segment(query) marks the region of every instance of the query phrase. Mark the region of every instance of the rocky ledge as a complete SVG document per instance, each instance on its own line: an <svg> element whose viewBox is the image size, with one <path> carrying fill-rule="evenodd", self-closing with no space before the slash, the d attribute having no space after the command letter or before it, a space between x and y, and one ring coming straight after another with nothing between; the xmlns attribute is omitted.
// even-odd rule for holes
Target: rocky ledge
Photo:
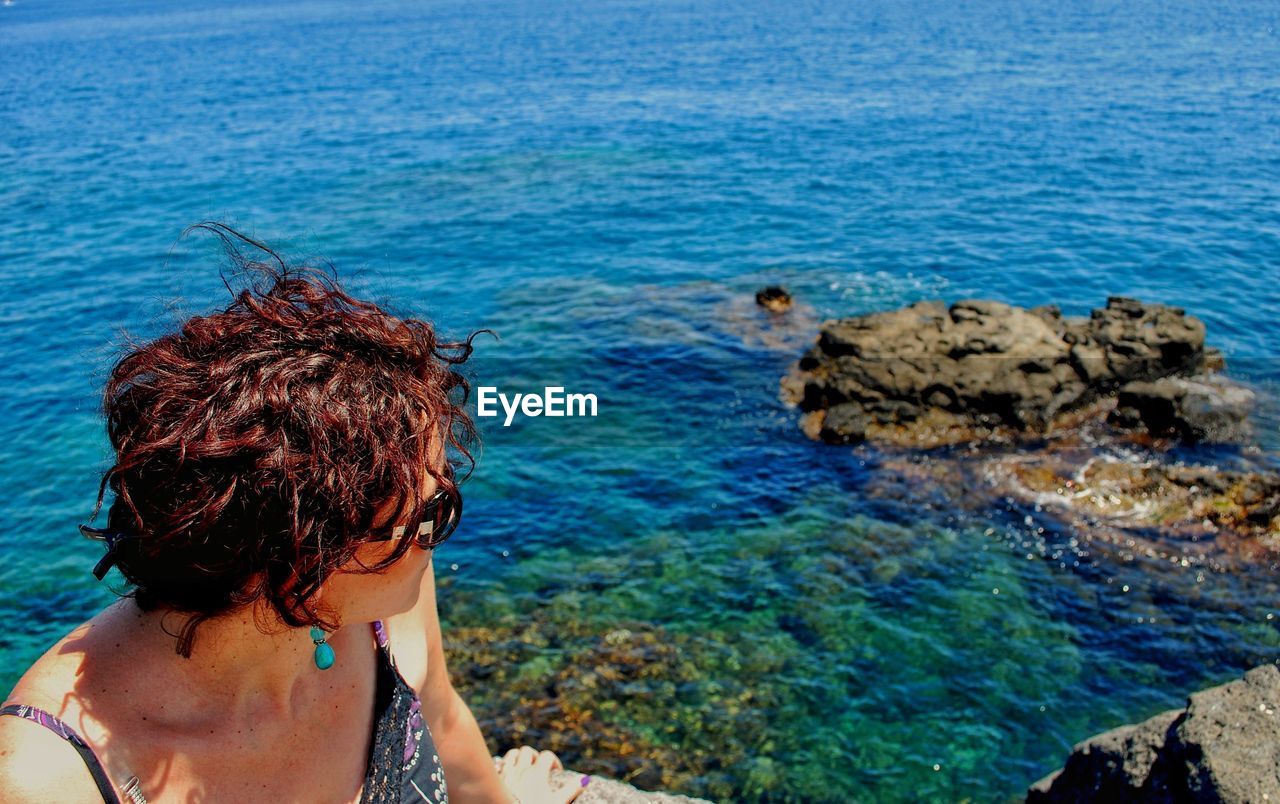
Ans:
<svg viewBox="0 0 1280 804"><path fill-rule="evenodd" d="M575 804L710 804L707 800L659 792L647 792L620 781L600 776L591 776L589 783L578 797L574 799ZM568 783L577 784L584 775L575 771L566 769L554 772L552 778L553 783L557 785Z"/></svg>
<svg viewBox="0 0 1280 804"><path fill-rule="evenodd" d="M645 792L623 782L601 777L592 777L592 780L582 794L575 800L576 804L643 804L647 803L666 804L710 804L705 800L658 792Z"/></svg>
<svg viewBox="0 0 1280 804"><path fill-rule="evenodd" d="M1120 727L1076 745L1062 769L1041 780L1030 789L1026 801L1033 803L1093 801L1202 802L1251 802L1280 801L1280 670L1273 664L1251 669L1242 679L1190 695L1186 708L1162 713L1140 724Z"/></svg>
<svg viewBox="0 0 1280 804"><path fill-rule="evenodd" d="M803 428L812 437L840 444L868 439L916 447L1036 437L1087 418L1105 416L1113 427L1155 438L1222 441L1243 439L1252 393L1213 374L1224 365L1220 352L1205 345L1205 324L1177 308L1114 296L1088 318L1067 318L1054 306L1025 309L990 300L960 301L948 307L937 301L919 302L903 309L824 322L816 342L783 381L784 394L804 411Z"/></svg>

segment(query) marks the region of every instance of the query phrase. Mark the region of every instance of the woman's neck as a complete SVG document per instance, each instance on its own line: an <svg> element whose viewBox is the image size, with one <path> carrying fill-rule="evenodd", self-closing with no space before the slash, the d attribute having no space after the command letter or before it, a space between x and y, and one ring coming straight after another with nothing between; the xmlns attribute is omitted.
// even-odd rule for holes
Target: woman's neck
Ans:
<svg viewBox="0 0 1280 804"><path fill-rule="evenodd" d="M261 603L230 612L200 623L189 658L176 654L174 634L185 624L186 615L172 610L141 611L132 600L120 601L117 615L133 649L134 661L144 657L150 661L139 666L166 666L174 668L172 693L192 706L222 720L249 721L258 718L296 718L314 699L318 683L336 680L322 676L314 661L314 645L309 636L309 629L285 626L274 612ZM340 654L351 629L345 628L329 637ZM196 712L188 711L184 720Z"/></svg>

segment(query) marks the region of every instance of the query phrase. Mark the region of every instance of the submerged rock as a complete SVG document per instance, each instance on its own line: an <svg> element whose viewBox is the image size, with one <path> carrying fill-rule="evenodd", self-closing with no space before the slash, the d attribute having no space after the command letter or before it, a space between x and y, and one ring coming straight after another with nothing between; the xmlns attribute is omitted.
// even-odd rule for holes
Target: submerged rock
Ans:
<svg viewBox="0 0 1280 804"><path fill-rule="evenodd" d="M1280 473L1263 469L1232 469L1164 461L1156 454L1117 450L1099 451L1092 436L1097 424L1082 433L1073 431L1051 437L1034 449L999 447L938 452L887 449L877 458L876 471L865 487L867 496L930 505L986 517L992 510L1017 510L1051 532L1069 534L1085 562L1124 567L1136 557L1147 557L1151 573L1221 571L1271 565L1280 559Z"/></svg>
<svg viewBox="0 0 1280 804"><path fill-rule="evenodd" d="M602 632L580 618L549 620L550 610L543 607L520 621L483 627L450 627L446 646L454 686L463 694L495 753L523 744L554 751L567 766L592 776L617 779L642 790L695 791L720 799L733 796L732 770L753 762L752 746L759 745L769 728L767 713L778 708L774 689L733 681L724 663L732 658L740 673L749 659L736 654L726 657L717 646L649 624L617 622Z"/></svg>
<svg viewBox="0 0 1280 804"><path fill-rule="evenodd" d="M1056 802L1140 800L1154 802L1208 801L1217 802L1256 802L1280 800L1280 670L1274 665L1264 665L1249 671L1242 679L1190 695L1186 709L1162 713L1141 724L1119 727L1076 745L1063 768L1033 785L1027 794L1027 802Z"/></svg>
<svg viewBox="0 0 1280 804"><path fill-rule="evenodd" d="M1110 408L1119 389L1128 389L1130 405L1115 421L1128 427L1157 428L1149 433L1156 437L1213 438L1232 434L1249 408L1248 394L1206 374L1221 364L1221 354L1206 349L1204 323L1177 308L1113 296L1087 319L1064 318L1055 306L1026 309L990 300L960 301L948 307L937 301L920 302L903 309L825 322L813 347L803 355L783 384L785 395L805 412L804 428L811 437L841 444L871 439L924 447L970 441L1005 440L1038 436ZM1155 414L1153 404L1144 404L1139 383L1197 376L1196 381L1156 388L1172 405L1167 419Z"/></svg>

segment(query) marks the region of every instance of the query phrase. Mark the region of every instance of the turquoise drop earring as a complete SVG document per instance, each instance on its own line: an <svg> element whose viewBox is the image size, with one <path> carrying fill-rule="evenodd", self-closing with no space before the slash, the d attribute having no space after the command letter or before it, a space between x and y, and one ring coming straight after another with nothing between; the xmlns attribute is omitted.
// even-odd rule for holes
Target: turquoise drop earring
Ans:
<svg viewBox="0 0 1280 804"><path fill-rule="evenodd" d="M335 659L334 649L326 642L328 634L321 628L314 626L310 630L310 637L315 645L314 660L317 667L321 670L326 670L333 666Z"/></svg>

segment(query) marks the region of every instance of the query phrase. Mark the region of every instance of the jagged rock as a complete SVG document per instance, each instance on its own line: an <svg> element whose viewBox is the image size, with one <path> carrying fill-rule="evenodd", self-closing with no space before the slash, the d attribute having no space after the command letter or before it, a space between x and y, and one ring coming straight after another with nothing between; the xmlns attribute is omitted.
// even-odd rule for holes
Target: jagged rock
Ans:
<svg viewBox="0 0 1280 804"><path fill-rule="evenodd" d="M1212 347L1206 347L1204 351L1203 367L1205 371L1214 372L1225 370L1225 356L1219 349Z"/></svg>
<svg viewBox="0 0 1280 804"><path fill-rule="evenodd" d="M1243 440L1247 434L1247 420L1254 403L1254 394L1247 389L1228 383L1218 376L1193 379L1171 377L1150 382L1134 381L1120 387L1116 408L1109 417L1109 422L1126 429L1143 429L1156 437L1171 437L1190 442L1204 441L1233 442Z"/></svg>
<svg viewBox="0 0 1280 804"><path fill-rule="evenodd" d="M870 416L861 405L845 403L836 406L829 410L821 423L822 429L819 435L822 440L831 443L855 443L864 439L867 427L871 421Z"/></svg>
<svg viewBox="0 0 1280 804"><path fill-rule="evenodd" d="M1100 402L1109 402L1118 389L1129 383L1187 377L1207 371L1204 324L1179 309L1114 296L1087 319L1064 318L1055 306L1025 309L990 300L963 300L948 307L937 301L920 302L901 309L823 323L815 344L803 355L783 384L786 396L806 413L805 432L829 442L847 443L869 438L925 446L962 441L1044 434ZM1185 437L1216 434L1247 412L1247 392L1230 387L1224 380L1207 378L1179 387L1176 433ZM1116 421L1146 423L1141 413ZM1217 367L1222 355L1211 351L1211 360Z"/></svg>
<svg viewBox="0 0 1280 804"><path fill-rule="evenodd" d="M1151 802L1258 802L1280 800L1280 670L1273 664L1251 669L1242 679L1190 695L1187 708L1163 713L1143 723L1106 732L1076 746L1062 769L1033 784L1027 795L1028 803L1139 800Z"/></svg>
<svg viewBox="0 0 1280 804"><path fill-rule="evenodd" d="M1059 802L1093 800L1112 801L1134 800L1140 796L1169 793L1163 786L1164 780L1153 775L1160 752L1168 740L1171 728L1182 714L1182 710L1172 710L1155 716L1141 724L1123 726L1096 736L1076 746L1063 769L1038 782L1028 794L1027 802Z"/></svg>
<svg viewBox="0 0 1280 804"><path fill-rule="evenodd" d="M1198 319L1186 315L1184 310L1120 297L1110 297L1105 308L1093 311L1086 330L1087 337L1100 346L1105 353L1113 382L1126 382L1137 379L1149 379L1200 370L1204 355L1205 326Z"/></svg>

